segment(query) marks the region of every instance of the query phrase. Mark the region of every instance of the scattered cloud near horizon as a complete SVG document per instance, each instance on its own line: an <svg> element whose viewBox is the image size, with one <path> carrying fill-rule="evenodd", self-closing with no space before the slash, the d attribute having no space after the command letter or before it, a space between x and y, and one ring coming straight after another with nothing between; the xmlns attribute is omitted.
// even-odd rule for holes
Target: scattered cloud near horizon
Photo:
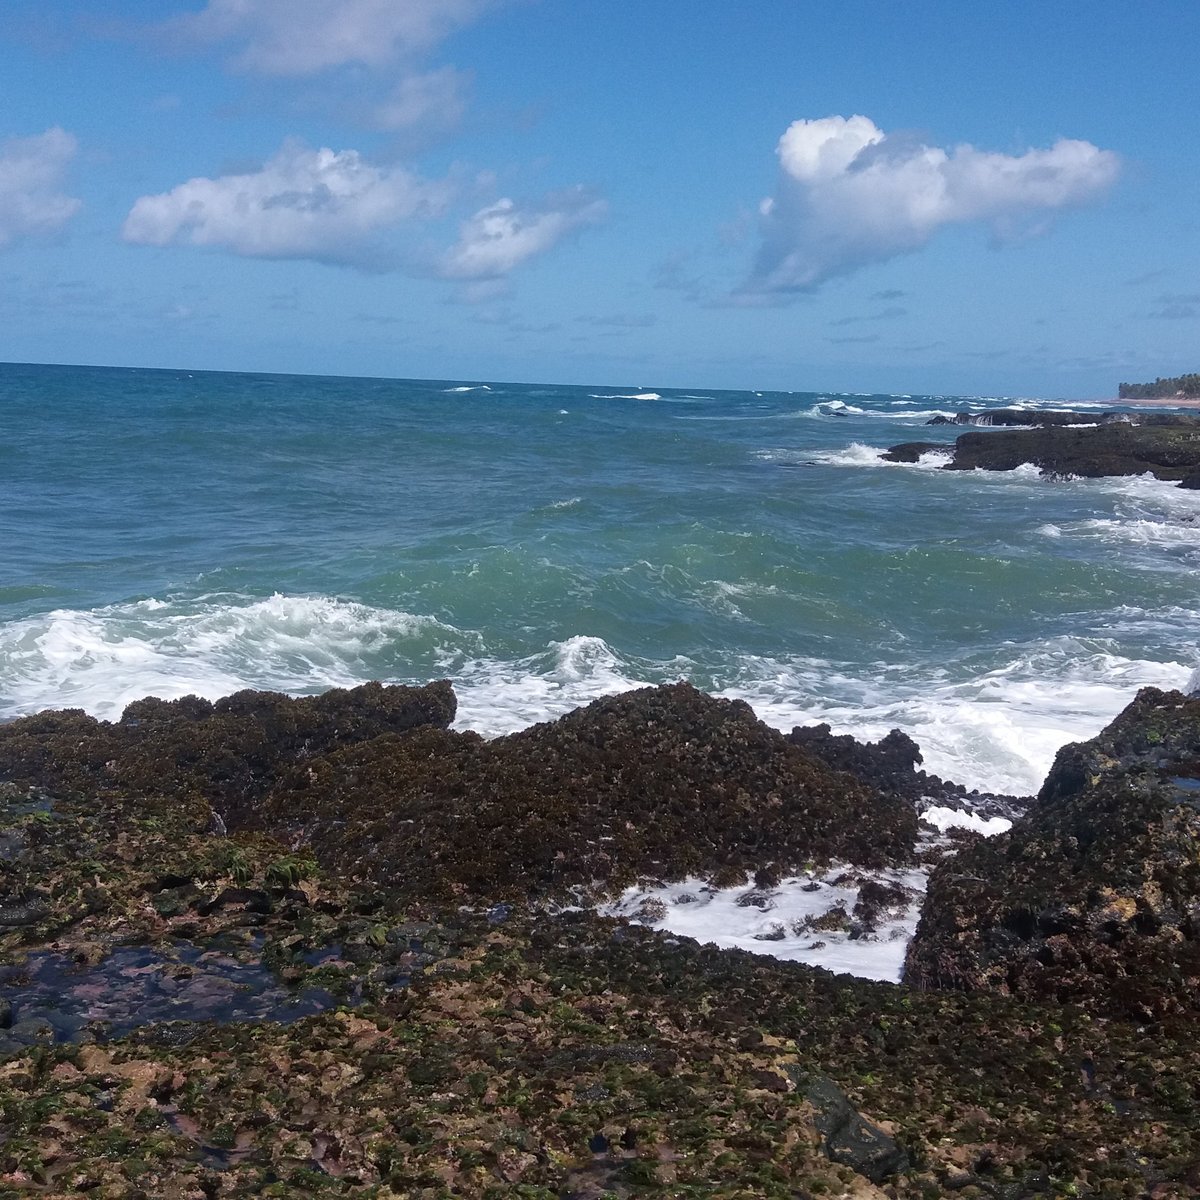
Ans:
<svg viewBox="0 0 1200 1200"><path fill-rule="evenodd" d="M305 76L349 65L379 67L399 59L427 53L442 40L497 5L498 0L210 0L200 12L175 18L167 27L180 40L205 45L229 44L236 48L232 64L240 69L278 76Z"/></svg>
<svg viewBox="0 0 1200 1200"><path fill-rule="evenodd" d="M775 193L760 204L761 247L750 277L739 293L746 298L813 291L828 279L920 249L945 225L985 222L999 239L1039 230L1048 214L1095 201L1115 182L1121 167L1119 156L1085 141L1060 139L1047 149L1032 149L1018 155L981 151L966 143L944 151L911 135L886 133L863 115L794 121L776 146L781 169Z"/></svg>
<svg viewBox="0 0 1200 1200"><path fill-rule="evenodd" d="M444 212L451 198L451 188L446 182L428 181L398 166L376 167L354 150L311 149L298 140L290 140L257 171L190 180L165 193L138 198L123 225L122 234L127 243L161 246L180 243L222 247L244 257L308 260L380 270L395 265L395 258L380 244L380 235L406 221L435 218Z"/></svg>
<svg viewBox="0 0 1200 1200"><path fill-rule="evenodd" d="M539 206L520 207L510 198L503 198L479 210L461 224L458 241L440 258L437 273L443 278L469 282L503 279L517 266L551 249L569 234L602 220L607 212L607 203L587 188L575 187L546 197Z"/></svg>
<svg viewBox="0 0 1200 1200"><path fill-rule="evenodd" d="M494 298L497 288L516 267L546 252L574 232L604 219L607 202L583 186L547 195L540 204L523 206L509 198L498 199L460 222L458 240L445 250L400 251L391 235L412 224L445 216L456 194L450 181L427 180L399 166L375 166L355 150L314 149L290 139L260 169L210 178L193 178L167 192L138 198L123 224L122 235L126 242L160 247L180 244L221 248L246 258L303 259L373 271L401 269L484 288L464 298L474 301Z"/></svg>
<svg viewBox="0 0 1200 1200"><path fill-rule="evenodd" d="M0 250L23 237L49 235L61 229L82 207L82 202L65 194L62 190L70 163L76 155L78 146L76 138L56 125L37 136L10 139L0 142Z"/></svg>

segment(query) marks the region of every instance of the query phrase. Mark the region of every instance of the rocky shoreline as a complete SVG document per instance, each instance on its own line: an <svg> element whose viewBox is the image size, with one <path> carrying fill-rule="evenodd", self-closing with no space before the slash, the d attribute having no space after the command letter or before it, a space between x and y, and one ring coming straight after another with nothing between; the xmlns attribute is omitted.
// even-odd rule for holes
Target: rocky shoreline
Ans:
<svg viewBox="0 0 1200 1200"><path fill-rule="evenodd" d="M1063 748L1038 798L983 797L919 771L920 749L900 731L866 747L819 726L779 735L746 707L676 685L627 693L494 742L450 730L456 699L445 682L418 688L370 686L299 700L247 691L218 702L141 700L111 724L70 711L20 719L0 729L0 1196L200 1197L283 1196L606 1198L617 1197L1194 1197L1200 1189L1200 1046L1200 698L1146 689L1096 740ZM921 806L934 802L1016 817L1011 833L989 840L961 833L936 865L903 985L880 984L672 937L591 911L632 881L699 877L767 896L787 872L839 863L898 870L916 861Z"/></svg>
<svg viewBox="0 0 1200 1200"><path fill-rule="evenodd" d="M1188 488L1200 488L1200 417L1192 415L1107 413L1091 414L997 410L983 418L963 413L951 418L938 418L928 423L1026 427L963 434L950 446L937 442L910 442L893 446L882 455L885 461L912 464L931 452L948 454L942 470L1010 471L1025 465L1035 466L1046 476L1090 478L1149 474L1160 480Z"/></svg>

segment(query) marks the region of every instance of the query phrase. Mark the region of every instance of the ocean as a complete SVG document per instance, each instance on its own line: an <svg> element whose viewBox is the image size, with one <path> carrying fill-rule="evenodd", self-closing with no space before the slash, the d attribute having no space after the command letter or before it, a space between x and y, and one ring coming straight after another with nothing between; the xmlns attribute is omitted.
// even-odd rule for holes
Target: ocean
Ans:
<svg viewBox="0 0 1200 1200"><path fill-rule="evenodd" d="M1001 407L1001 398L518 384L476 380L425 381L3 364L0 373L0 719L69 706L111 719L138 696L222 695L245 686L301 694L364 681L454 680L461 727L493 736L553 717L605 694L679 678L750 704L779 729L820 721L864 739L898 726L920 742L928 769L971 787L1019 794L1035 791L1060 744L1092 736L1144 686L1185 687L1200 663L1200 495L1147 479L1046 481L1029 468L1006 474L939 472L936 454L911 467L882 464L878 451L901 440L953 441L957 427L924 427L933 414Z"/></svg>

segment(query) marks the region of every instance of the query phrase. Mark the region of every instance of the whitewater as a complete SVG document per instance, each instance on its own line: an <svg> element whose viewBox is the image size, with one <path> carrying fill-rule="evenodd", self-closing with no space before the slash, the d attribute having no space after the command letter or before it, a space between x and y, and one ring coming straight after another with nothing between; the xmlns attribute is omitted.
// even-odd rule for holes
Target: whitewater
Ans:
<svg viewBox="0 0 1200 1200"><path fill-rule="evenodd" d="M0 494L6 529L0 556L0 720L55 707L78 707L110 720L141 695L216 697L246 686L304 694L372 679L409 683L449 677L459 698L458 726L494 736L558 715L605 694L681 678L719 695L744 699L779 729L825 720L838 732L874 739L897 726L918 740L929 770L975 788L1019 794L1035 791L1060 744L1092 736L1144 686L1184 687L1199 664L1200 495L1147 479L1048 481L1034 471L941 473L936 452L909 467L883 463L879 451L901 440L952 441L958 428L924 426L932 415L1012 406L1012 399L673 389L659 384L525 385L492 380L420 381L0 365ZM1100 407L1030 399L1027 407Z"/></svg>

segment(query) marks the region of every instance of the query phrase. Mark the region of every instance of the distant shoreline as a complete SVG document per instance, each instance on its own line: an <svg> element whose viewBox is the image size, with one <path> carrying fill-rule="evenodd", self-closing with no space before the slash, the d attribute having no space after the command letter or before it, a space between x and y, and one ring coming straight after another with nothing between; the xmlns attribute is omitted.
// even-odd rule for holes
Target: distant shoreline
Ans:
<svg viewBox="0 0 1200 1200"><path fill-rule="evenodd" d="M1200 409L1200 397L1172 398L1160 398L1126 399L1112 401L1116 405L1126 405L1138 407L1177 408Z"/></svg>

